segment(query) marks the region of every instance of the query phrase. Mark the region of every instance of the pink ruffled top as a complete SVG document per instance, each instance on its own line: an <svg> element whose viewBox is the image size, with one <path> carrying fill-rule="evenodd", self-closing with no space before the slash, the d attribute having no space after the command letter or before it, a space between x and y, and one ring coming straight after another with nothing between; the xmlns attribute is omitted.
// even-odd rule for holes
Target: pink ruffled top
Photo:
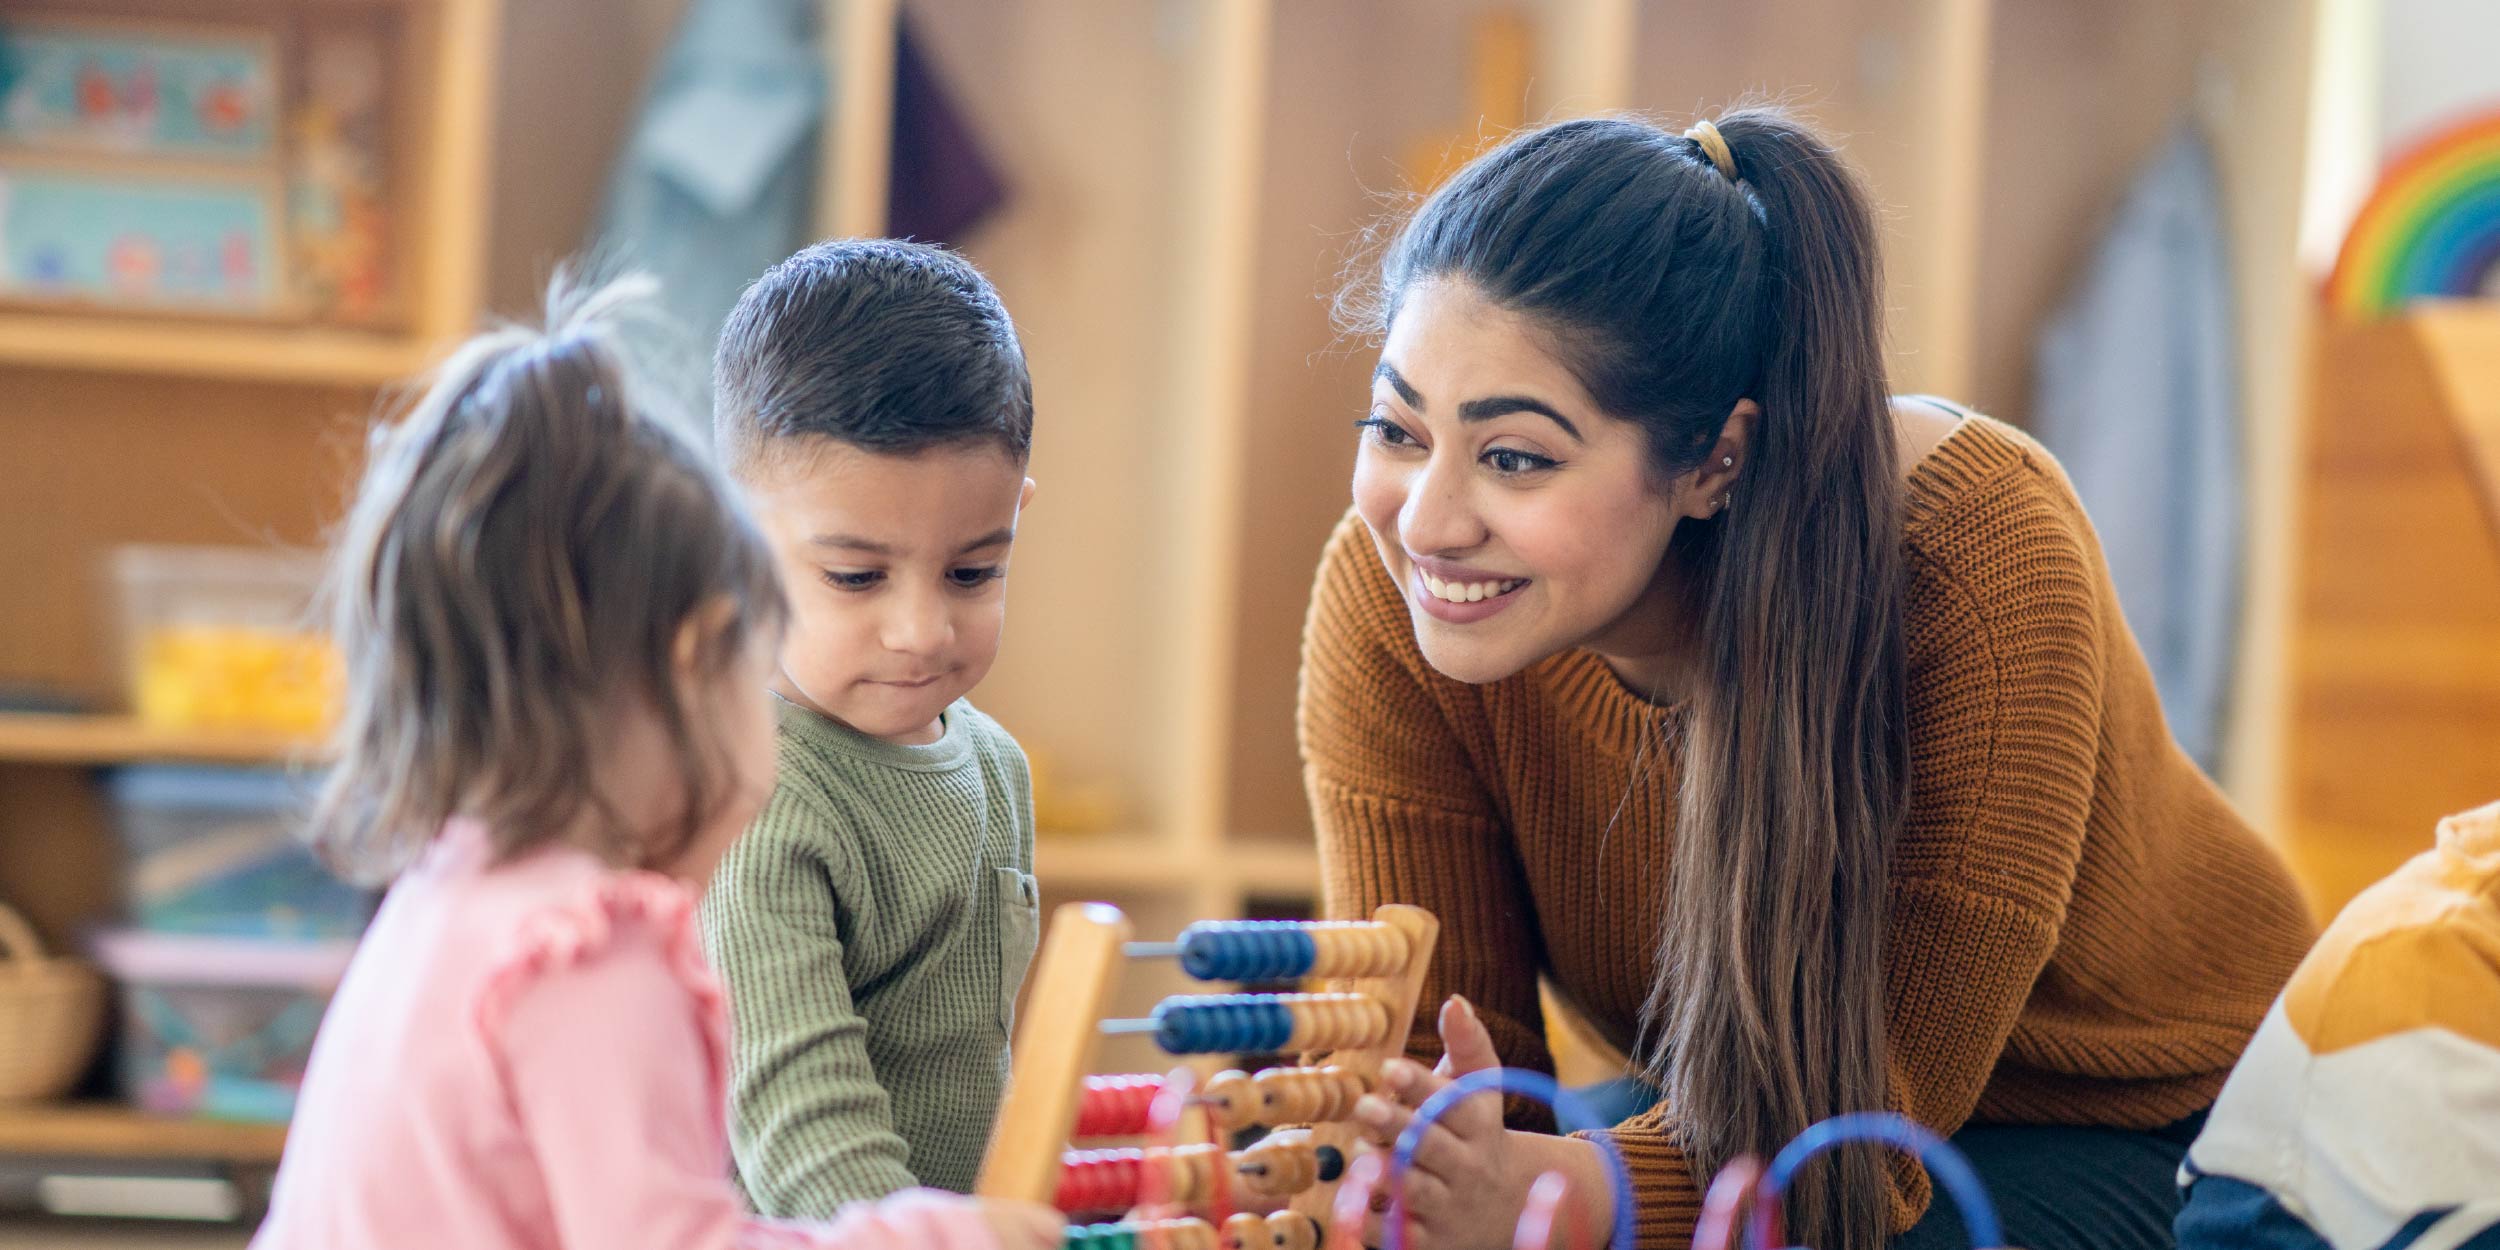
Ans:
<svg viewBox="0 0 2500 1250"><path fill-rule="evenodd" d="M314 1048L271 1205L253 1250L764 1250L902 1248L993 1250L978 1210L960 1199L918 1191L847 1209L833 1225L793 1225L747 1216L732 1189L723 1108L727 1023L721 991L700 949L692 894L662 875L611 869L579 850L550 849L495 867L483 829L456 821L386 899L331 1005Z"/></svg>

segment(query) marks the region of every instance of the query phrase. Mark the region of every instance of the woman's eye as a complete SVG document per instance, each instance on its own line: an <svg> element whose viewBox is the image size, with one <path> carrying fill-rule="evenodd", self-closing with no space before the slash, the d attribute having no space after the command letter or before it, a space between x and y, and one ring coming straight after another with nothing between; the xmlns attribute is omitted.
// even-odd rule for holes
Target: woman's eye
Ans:
<svg viewBox="0 0 2500 1250"><path fill-rule="evenodd" d="M1556 467L1558 462L1538 454L1507 448L1496 448L1486 452L1483 458L1497 473L1508 475L1526 473Z"/></svg>
<svg viewBox="0 0 2500 1250"><path fill-rule="evenodd" d="M1387 446L1399 447L1415 445L1415 441L1401 426L1380 416L1368 416L1355 422L1357 428L1364 431L1367 437L1374 439Z"/></svg>
<svg viewBox="0 0 2500 1250"><path fill-rule="evenodd" d="M999 566L984 566L952 569L948 574L949 580L960 588L970 589L1001 578L1006 574L1004 568Z"/></svg>
<svg viewBox="0 0 2500 1250"><path fill-rule="evenodd" d="M825 581L838 589L853 591L869 590L884 578L883 572L845 572L828 570L823 573Z"/></svg>

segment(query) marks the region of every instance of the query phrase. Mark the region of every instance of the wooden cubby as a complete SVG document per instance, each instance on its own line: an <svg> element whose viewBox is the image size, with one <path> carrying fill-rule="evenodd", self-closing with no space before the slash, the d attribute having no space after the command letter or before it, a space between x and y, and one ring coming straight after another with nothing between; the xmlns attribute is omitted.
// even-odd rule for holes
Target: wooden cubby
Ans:
<svg viewBox="0 0 2500 1250"><path fill-rule="evenodd" d="M337 513L361 451L361 428L385 387L417 372L477 321L483 280L490 113L501 18L499 0L80 0L78 12L205 21L325 20L357 9L390 23L391 159L397 311L386 329L6 309L0 317L0 511L0 563L18 589L0 615L0 684L35 686L106 708L120 705L111 600L101 572L110 549L125 542L314 544ZM83 716L0 715L0 896L25 911L48 941L67 950L113 903L120 863L90 774L93 767L152 760L270 764L301 756L305 744L249 735L161 733L111 714ZM276 1160L282 1129L153 1119L108 1105L0 1109L0 1149L15 1154L201 1158L256 1166ZM64 10L65 5L5 3L0 10Z"/></svg>
<svg viewBox="0 0 2500 1250"><path fill-rule="evenodd" d="M2315 401L2299 443L2300 494L2306 499L2298 541L2297 588L2287 629L2291 659L2286 732L2292 786L2286 801L2285 845L2320 917L2330 916L2356 893L2432 845L2435 821L2500 798L2500 311L2480 301L2430 304L2374 324L2329 323L2315 358Z"/></svg>

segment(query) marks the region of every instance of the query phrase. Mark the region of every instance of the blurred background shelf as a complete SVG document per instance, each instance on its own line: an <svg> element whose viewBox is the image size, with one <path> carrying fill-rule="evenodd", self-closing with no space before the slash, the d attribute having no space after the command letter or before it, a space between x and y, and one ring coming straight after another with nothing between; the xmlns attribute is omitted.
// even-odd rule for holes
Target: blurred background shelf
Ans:
<svg viewBox="0 0 2500 1250"><path fill-rule="evenodd" d="M1318 885L1318 862L1315 848L1306 841L1238 836L1227 839L1223 849L1206 859L1194 858L1170 840L1142 834L1044 834L1036 838L1036 873L1049 888L1071 892L1133 890L1167 891L1200 888L1210 880L1223 882L1242 895L1283 899L1309 899Z"/></svg>
<svg viewBox="0 0 2500 1250"><path fill-rule="evenodd" d="M0 1154L71 1158L196 1160L274 1166L287 1138L284 1126L159 1118L117 1105L95 1103L0 1107Z"/></svg>
<svg viewBox="0 0 2500 1250"><path fill-rule="evenodd" d="M0 313L0 363L75 370L275 382L378 386L414 375L432 362L435 345L401 336L341 329L249 324L209 325L108 318L73 320L61 315Z"/></svg>
<svg viewBox="0 0 2500 1250"><path fill-rule="evenodd" d="M146 762L180 762L248 765L282 765L312 759L322 748L317 740L277 734L206 730L169 730L148 726L127 715L0 714L0 764L47 764L100 766Z"/></svg>

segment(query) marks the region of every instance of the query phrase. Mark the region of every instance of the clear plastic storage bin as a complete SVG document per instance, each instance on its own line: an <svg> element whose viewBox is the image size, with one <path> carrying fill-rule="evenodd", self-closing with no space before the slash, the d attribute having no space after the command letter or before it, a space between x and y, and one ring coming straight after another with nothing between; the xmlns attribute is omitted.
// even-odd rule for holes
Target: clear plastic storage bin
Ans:
<svg viewBox="0 0 2500 1250"><path fill-rule="evenodd" d="M95 947L98 961L119 985L122 1013L118 1070L123 1093L134 1105L155 1114L272 1123L289 1119L322 1014L353 953L349 942L277 942L122 931L103 934Z"/></svg>
<svg viewBox="0 0 2500 1250"><path fill-rule="evenodd" d="M203 546L126 546L115 551L112 576L118 591L131 702L141 721L164 728L245 730L314 735L330 726L339 698L342 671L335 648L312 616L323 565L317 554L276 549Z"/></svg>
<svg viewBox="0 0 2500 1250"><path fill-rule="evenodd" d="M298 836L310 796L311 779L276 770L175 766L135 766L117 770L107 783L111 815L127 860L124 888L127 912L136 927L163 932L272 939L351 939L360 934L372 911L374 896L331 875Z"/></svg>

